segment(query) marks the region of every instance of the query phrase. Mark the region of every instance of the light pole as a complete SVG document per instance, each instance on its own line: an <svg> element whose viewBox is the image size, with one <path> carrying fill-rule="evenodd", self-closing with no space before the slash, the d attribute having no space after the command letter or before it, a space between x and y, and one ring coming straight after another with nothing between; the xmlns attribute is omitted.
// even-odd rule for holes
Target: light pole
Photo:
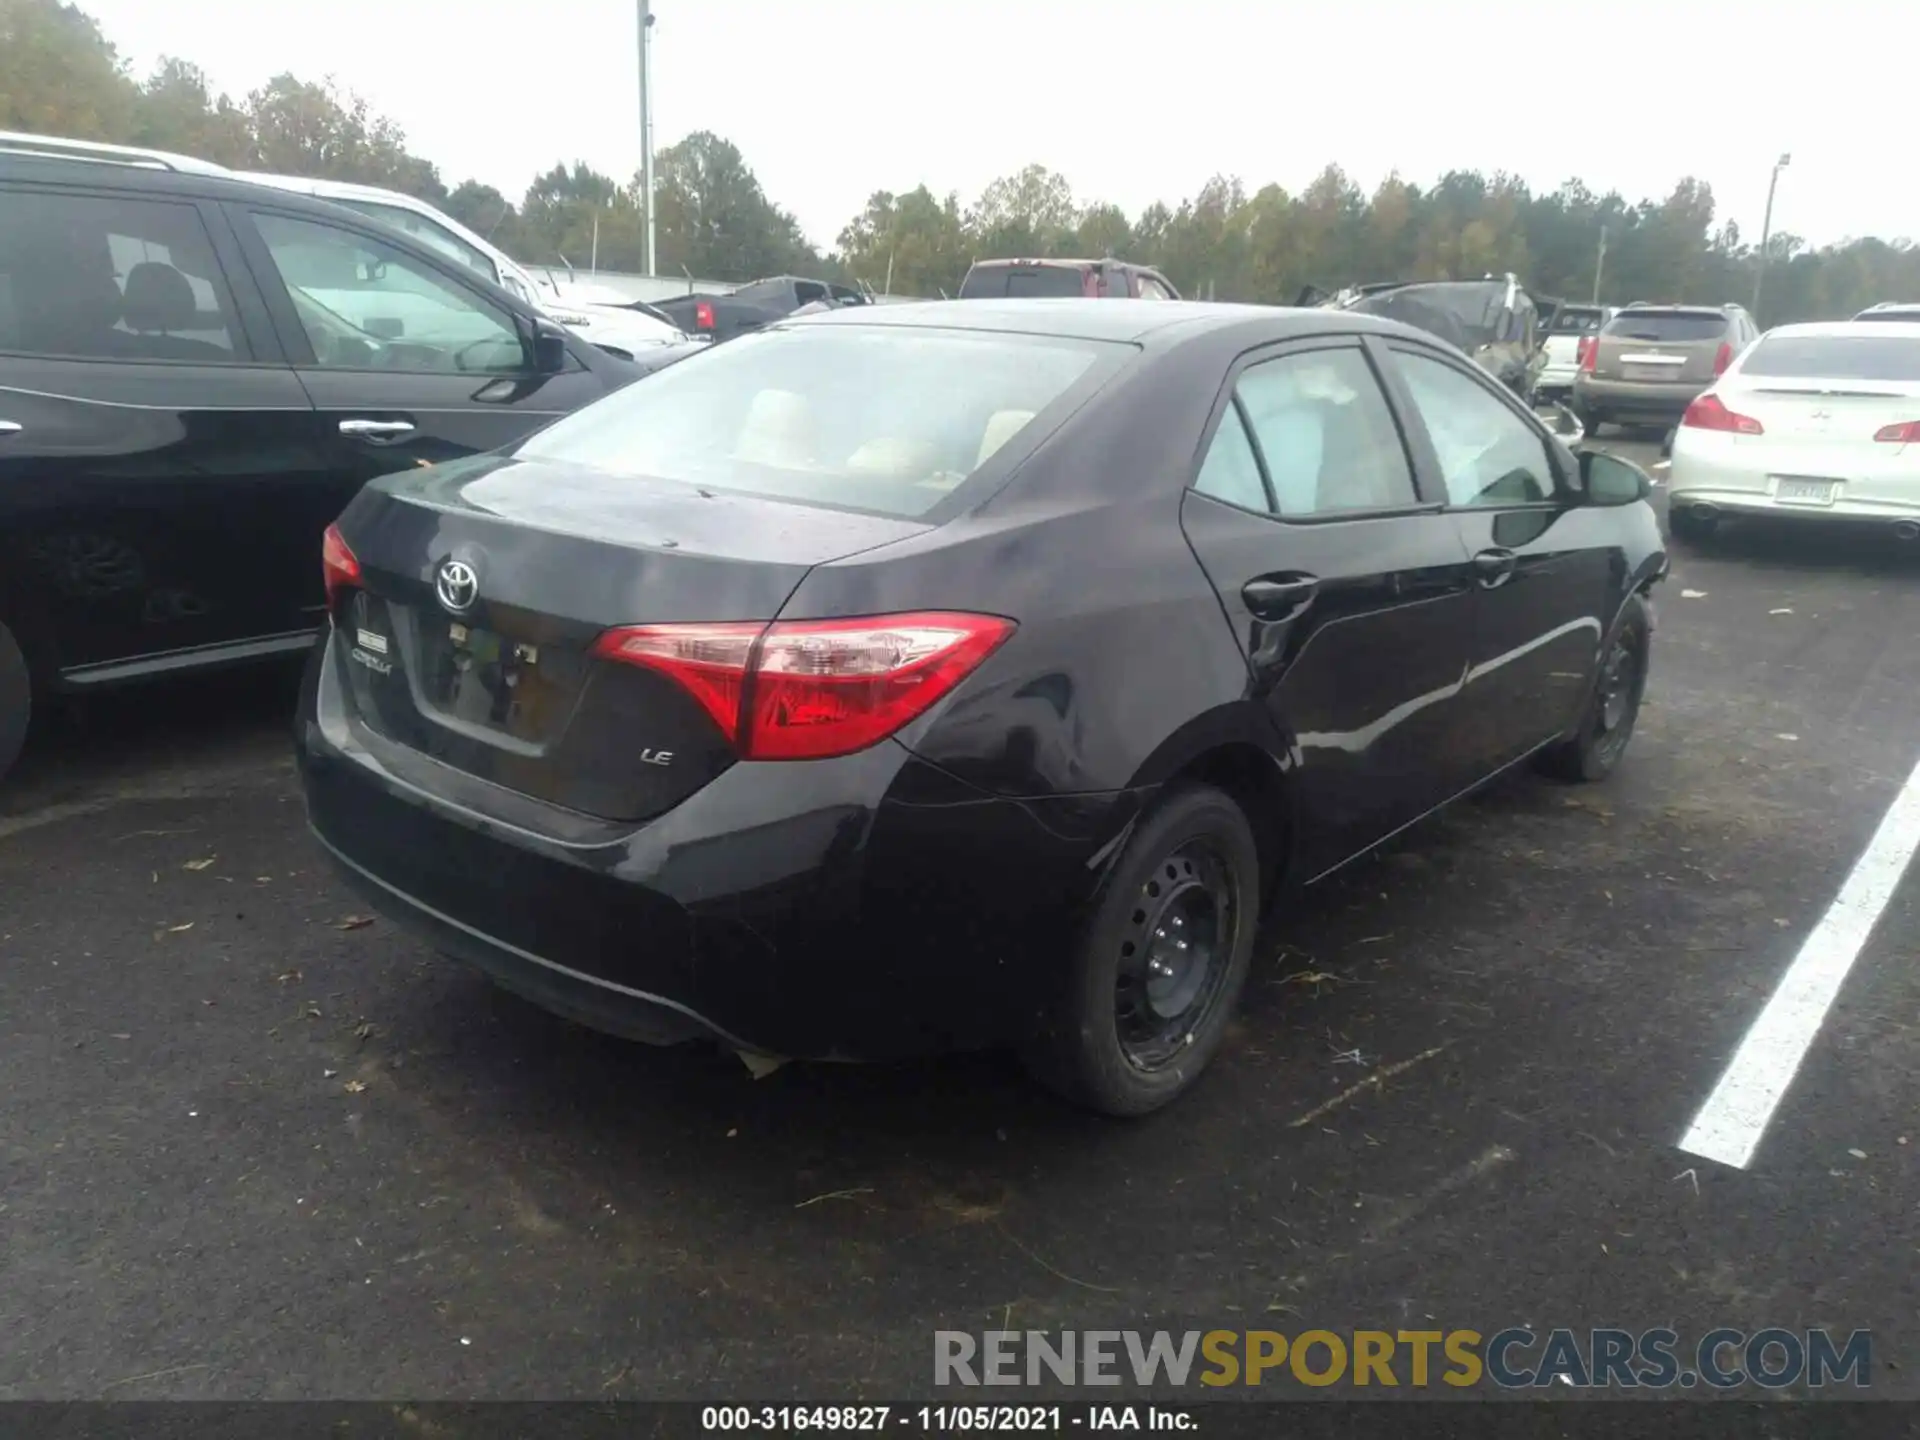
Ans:
<svg viewBox="0 0 1920 1440"><path fill-rule="evenodd" d="M1756 272L1752 309L1756 324L1758 324L1761 295L1769 255L1771 228L1771 217L1778 180L1781 171L1789 166L1791 161L1791 153L1781 153L1772 170L1763 221L1763 228Z"/></svg>
<svg viewBox="0 0 1920 1440"><path fill-rule="evenodd" d="M654 152L650 100L650 32L654 21L649 0L637 0L638 66L638 84L645 220L645 262L648 275L657 273L654 167Z"/></svg>

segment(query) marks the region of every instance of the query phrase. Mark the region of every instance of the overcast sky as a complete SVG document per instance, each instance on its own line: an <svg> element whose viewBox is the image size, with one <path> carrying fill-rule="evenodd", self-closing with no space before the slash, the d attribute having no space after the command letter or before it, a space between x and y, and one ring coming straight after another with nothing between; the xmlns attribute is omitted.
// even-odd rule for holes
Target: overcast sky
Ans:
<svg viewBox="0 0 1920 1440"><path fill-rule="evenodd" d="M1081 200L1113 200L1133 214L1157 198L1177 203L1217 172L1300 190L1331 160L1369 190L1391 170L1424 184L1451 168L1510 169L1540 189L1577 175L1596 190L1659 197L1688 172L1711 183L1720 212L1757 240L1771 165L1784 149L1794 157L1780 184L1774 225L1822 244L1851 235L1920 236L1920 202L1902 141L1913 133L1912 97L1882 71L1898 6L1878 0L1792 0L1770 7L1719 0L1610 0L1605 6L1472 0L1442 6L1392 0L1302 4L1265 0L971 0L655 0L654 111L658 147L705 128L736 142L772 199L795 214L812 240L825 247L874 189L956 191L968 202L993 178L1035 161L1065 173ZM564 158L626 177L638 168L635 0L330 0L263 7L258 0L79 0L143 75L162 54L182 54L238 96L280 71L336 80L396 120L450 185L473 175L518 201L532 175Z"/></svg>

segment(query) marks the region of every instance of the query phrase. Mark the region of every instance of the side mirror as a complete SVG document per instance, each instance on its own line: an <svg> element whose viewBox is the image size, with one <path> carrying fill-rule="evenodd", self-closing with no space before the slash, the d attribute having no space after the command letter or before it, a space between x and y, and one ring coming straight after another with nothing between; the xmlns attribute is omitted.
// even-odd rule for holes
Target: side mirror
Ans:
<svg viewBox="0 0 1920 1440"><path fill-rule="evenodd" d="M1587 449L1579 454L1579 471L1585 503L1596 506L1624 506L1649 498L1653 492L1650 478L1638 466L1606 452Z"/></svg>
<svg viewBox="0 0 1920 1440"><path fill-rule="evenodd" d="M553 322L543 319L535 322L532 347L534 372L545 375L559 373L567 367L567 332Z"/></svg>

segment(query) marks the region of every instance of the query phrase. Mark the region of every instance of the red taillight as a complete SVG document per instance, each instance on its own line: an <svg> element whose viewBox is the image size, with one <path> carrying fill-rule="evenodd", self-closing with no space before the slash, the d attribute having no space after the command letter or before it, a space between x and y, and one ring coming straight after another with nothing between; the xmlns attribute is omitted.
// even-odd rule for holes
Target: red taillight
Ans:
<svg viewBox="0 0 1920 1440"><path fill-rule="evenodd" d="M997 617L940 611L852 619L758 623L670 624L627 627L603 633L593 649L601 657L648 668L675 679L702 705L743 758L755 760L820 759L853 753L877 743L923 713L975 670L1015 630L1014 622Z"/></svg>
<svg viewBox="0 0 1920 1440"><path fill-rule="evenodd" d="M1713 372L1716 376L1722 375L1731 363L1734 357L1734 352L1730 343L1722 342L1717 351L1714 363Z"/></svg>
<svg viewBox="0 0 1920 1440"><path fill-rule="evenodd" d="M1597 360L1597 338L1592 336L1582 336L1578 342L1577 351L1578 368L1583 372L1591 373L1595 371Z"/></svg>
<svg viewBox="0 0 1920 1440"><path fill-rule="evenodd" d="M694 315L696 328L705 331L712 331L715 327L715 321L714 312L709 302L703 301L697 301L695 307Z"/></svg>
<svg viewBox="0 0 1920 1440"><path fill-rule="evenodd" d="M359 585L362 577L359 562L344 540L337 525L329 525L324 533L322 549L323 576L328 610L332 611L338 593L343 589Z"/></svg>
<svg viewBox="0 0 1920 1440"><path fill-rule="evenodd" d="M1875 433L1874 438L1876 442L1899 444L1920 444L1920 421L1910 421L1884 426Z"/></svg>
<svg viewBox="0 0 1920 1440"><path fill-rule="evenodd" d="M1764 433L1762 425L1755 419L1729 410L1717 396L1709 393L1696 398L1685 411L1681 423L1683 427L1747 435L1758 435Z"/></svg>

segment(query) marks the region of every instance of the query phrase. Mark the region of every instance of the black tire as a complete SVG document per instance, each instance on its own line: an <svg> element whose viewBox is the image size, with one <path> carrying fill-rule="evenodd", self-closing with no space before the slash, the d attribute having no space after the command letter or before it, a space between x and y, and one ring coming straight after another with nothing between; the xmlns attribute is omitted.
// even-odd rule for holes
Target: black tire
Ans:
<svg viewBox="0 0 1920 1440"><path fill-rule="evenodd" d="M0 780L4 779L20 752L26 737L31 717L32 690L30 672L24 656L12 633L4 624L0 624Z"/></svg>
<svg viewBox="0 0 1920 1440"><path fill-rule="evenodd" d="M1574 405L1570 407L1583 427L1583 439L1597 439L1606 421L1604 416L1582 406Z"/></svg>
<svg viewBox="0 0 1920 1440"><path fill-rule="evenodd" d="M1644 695L1650 660L1651 626L1646 601L1638 594L1629 598L1601 654L1601 668L1577 734L1541 753L1538 768L1555 778L1577 783L1602 781L1614 771L1630 743Z"/></svg>
<svg viewBox="0 0 1920 1440"><path fill-rule="evenodd" d="M1183 785L1168 792L1139 826L1102 887L1043 1028L1027 1047L1028 1066L1039 1080L1073 1103L1109 1116L1134 1117L1160 1109L1191 1087L1218 1050L1247 975L1260 916L1261 873L1257 845L1246 815L1234 799L1211 786Z"/></svg>
<svg viewBox="0 0 1920 1440"><path fill-rule="evenodd" d="M1718 529L1717 517L1702 517L1685 508L1670 508L1668 518L1669 531L1676 540L1695 545L1703 544L1711 539Z"/></svg>

